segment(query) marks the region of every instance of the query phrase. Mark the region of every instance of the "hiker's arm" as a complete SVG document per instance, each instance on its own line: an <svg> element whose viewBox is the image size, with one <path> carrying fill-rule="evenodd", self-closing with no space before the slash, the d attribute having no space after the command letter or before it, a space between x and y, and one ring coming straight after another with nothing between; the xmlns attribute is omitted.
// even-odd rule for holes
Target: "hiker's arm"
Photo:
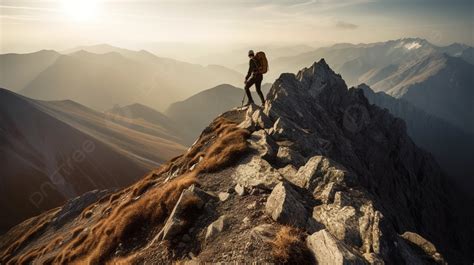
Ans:
<svg viewBox="0 0 474 265"><path fill-rule="evenodd" d="M249 79L253 72L253 67L252 60L250 60L249 63L249 69L247 74L245 78L246 81Z"/></svg>

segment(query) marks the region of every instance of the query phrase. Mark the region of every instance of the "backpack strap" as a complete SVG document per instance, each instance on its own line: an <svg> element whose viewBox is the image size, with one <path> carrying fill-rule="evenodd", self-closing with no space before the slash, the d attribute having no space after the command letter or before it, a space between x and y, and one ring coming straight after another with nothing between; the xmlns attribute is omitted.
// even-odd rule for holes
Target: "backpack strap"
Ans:
<svg viewBox="0 0 474 265"><path fill-rule="evenodd" d="M254 73L258 73L260 70L260 65L258 60L254 57L251 59L255 65L255 68Z"/></svg>

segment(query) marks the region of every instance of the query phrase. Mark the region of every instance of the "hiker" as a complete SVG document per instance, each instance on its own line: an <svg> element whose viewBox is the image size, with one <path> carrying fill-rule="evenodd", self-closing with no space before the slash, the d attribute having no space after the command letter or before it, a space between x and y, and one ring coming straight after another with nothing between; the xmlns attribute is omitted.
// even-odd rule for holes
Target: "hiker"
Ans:
<svg viewBox="0 0 474 265"><path fill-rule="evenodd" d="M261 91L261 86L263 79L263 74L267 73L268 67L268 63L264 52L259 52L255 55L254 51L250 50L248 53L248 57L250 58L249 63L249 69L245 79L245 90L248 100L246 106L254 103L250 90L250 89L255 83L256 90L262 102L263 106L265 102L265 99Z"/></svg>

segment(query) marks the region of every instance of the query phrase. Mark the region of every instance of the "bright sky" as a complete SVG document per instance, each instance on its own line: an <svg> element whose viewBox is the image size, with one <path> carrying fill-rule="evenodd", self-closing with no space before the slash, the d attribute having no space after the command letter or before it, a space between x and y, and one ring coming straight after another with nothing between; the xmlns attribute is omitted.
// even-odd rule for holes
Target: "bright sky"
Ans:
<svg viewBox="0 0 474 265"><path fill-rule="evenodd" d="M177 42L219 45L242 44L301 44L316 45L343 42L353 43L382 41L404 37L418 37L425 38L436 44L446 44L458 42L474 45L474 0L217 0L23 0L0 0L0 33L1 43L0 52L24 52L45 49L64 50L75 46L106 43L129 48L148 47L149 43L164 42Z"/></svg>

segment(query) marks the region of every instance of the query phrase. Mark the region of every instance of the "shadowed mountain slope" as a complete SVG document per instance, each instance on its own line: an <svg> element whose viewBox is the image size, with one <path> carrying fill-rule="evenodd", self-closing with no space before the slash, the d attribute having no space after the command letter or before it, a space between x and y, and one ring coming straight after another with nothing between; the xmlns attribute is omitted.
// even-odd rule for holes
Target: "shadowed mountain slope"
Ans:
<svg viewBox="0 0 474 265"><path fill-rule="evenodd" d="M32 100L0 88L0 113L1 153L2 167L0 205L2 209L0 225L0 232L24 219L60 205L64 201L94 189L115 188L129 185L143 174L184 150L183 146L169 139L159 138L150 124L141 124L141 126L151 128L148 134L121 126L122 119L111 120L104 114L93 111L72 101L46 102Z"/></svg>
<svg viewBox="0 0 474 265"><path fill-rule="evenodd" d="M474 155L474 135L466 132L443 120L427 113L414 106L410 103L402 99L396 99L382 92L375 93L371 88L365 85L360 85L356 88L363 90L365 95L371 103L389 110L391 114L404 120L407 126L407 131L416 144L433 154L438 162L450 177L454 177L459 186L467 192L474 188L474 169L470 166Z"/></svg>
<svg viewBox="0 0 474 265"><path fill-rule="evenodd" d="M175 121L171 120L170 118L158 111L152 108L138 103L134 103L123 107L117 106L106 112L107 114L112 116L117 115L123 118L132 120L136 123L142 121L157 126L159 131L159 136L166 138L170 138L177 142L184 143L184 141L182 138L182 133L179 128ZM141 130L141 127L134 126L133 129Z"/></svg>

